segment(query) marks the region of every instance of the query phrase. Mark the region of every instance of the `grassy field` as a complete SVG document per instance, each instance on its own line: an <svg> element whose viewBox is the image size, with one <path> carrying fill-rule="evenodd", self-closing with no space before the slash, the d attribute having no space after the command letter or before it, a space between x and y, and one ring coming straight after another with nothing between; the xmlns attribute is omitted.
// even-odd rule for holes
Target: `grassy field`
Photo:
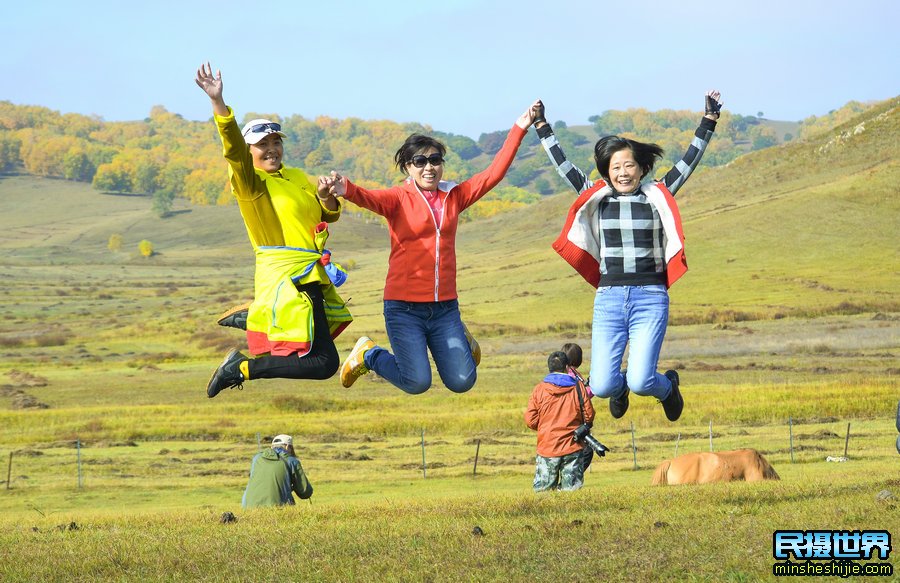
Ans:
<svg viewBox="0 0 900 583"><path fill-rule="evenodd" d="M613 451L594 463L581 492L535 496L531 491L535 435L523 427L522 414L533 385L542 378L547 353L572 340L589 349L592 290L550 250L571 196L550 197L533 206L461 227L459 286L464 317L482 344L484 355L476 388L460 396L438 386L414 398L369 375L346 391L338 382L258 381L208 400L202 390L225 350L244 344L241 334L213 325L218 312L250 297L253 259L235 207L182 207L168 220L155 217L146 198L100 195L81 185L19 176L0 177L0 492L0 580L311 580L326 581L661 580L752 581L772 578L772 533L778 529L885 529L900 533L900 458L895 450L900 340L900 287L898 279L897 112L885 105L831 134L756 153L720 169L699 172L680 194L691 271L672 291L672 316L660 366L682 370L686 409L679 423L668 423L654 399L634 399L626 417L613 421L601 400L594 434ZM354 265L343 292L356 319L337 344L343 355L362 333L386 343L380 301L387 259L387 233L381 224L347 213L328 242L337 260ZM251 457L273 434L292 433L316 494L296 508L244 512L239 505ZM660 488L649 486L654 467L678 453L710 450L719 450L755 446L783 477L779 482ZM141 258L136 245L146 238L157 254ZM106 248L113 233L123 235L122 251ZM238 515L235 523L218 522L224 511Z"/></svg>

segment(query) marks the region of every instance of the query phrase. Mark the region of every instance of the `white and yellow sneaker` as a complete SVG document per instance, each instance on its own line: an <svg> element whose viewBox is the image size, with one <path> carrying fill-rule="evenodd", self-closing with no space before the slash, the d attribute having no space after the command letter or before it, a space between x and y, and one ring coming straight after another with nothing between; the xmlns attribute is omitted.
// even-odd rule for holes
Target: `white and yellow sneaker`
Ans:
<svg viewBox="0 0 900 583"><path fill-rule="evenodd" d="M463 325L465 337L468 342L474 362L476 367L480 365L481 359L481 351L480 346L468 329L465 323L463 321Z"/></svg>
<svg viewBox="0 0 900 583"><path fill-rule="evenodd" d="M359 338L347 358L340 367L340 376L343 387L347 388L351 387L358 378L368 373L369 371L365 364L364 357L367 351L377 346L369 337L364 336Z"/></svg>

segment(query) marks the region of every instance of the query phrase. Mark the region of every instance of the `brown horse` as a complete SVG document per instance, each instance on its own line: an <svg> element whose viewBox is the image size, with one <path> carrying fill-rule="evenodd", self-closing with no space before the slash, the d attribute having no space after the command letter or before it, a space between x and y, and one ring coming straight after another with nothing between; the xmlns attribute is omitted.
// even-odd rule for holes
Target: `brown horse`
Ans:
<svg viewBox="0 0 900 583"><path fill-rule="evenodd" d="M753 449L739 449L741 450L710 453L689 453L661 463L654 473L651 484L656 485L695 484L742 480L750 482L770 479L779 480L780 478L775 470L759 452Z"/></svg>

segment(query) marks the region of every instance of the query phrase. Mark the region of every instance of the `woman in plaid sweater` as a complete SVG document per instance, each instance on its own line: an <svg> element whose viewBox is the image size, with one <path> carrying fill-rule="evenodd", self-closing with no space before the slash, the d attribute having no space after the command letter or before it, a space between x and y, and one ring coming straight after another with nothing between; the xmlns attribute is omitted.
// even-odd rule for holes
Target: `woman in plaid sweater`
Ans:
<svg viewBox="0 0 900 583"><path fill-rule="evenodd" d="M681 160L659 181L641 183L664 153L659 146L616 136L605 136L594 145L595 161L602 180L595 183L567 159L543 114L543 103L539 108L535 127L543 145L558 172L580 195L568 213L563 232L553 245L557 252L597 289L593 313L590 385L594 395L609 399L609 409L614 418L621 418L628 409L630 392L659 399L669 420L676 421L684 408L677 371L670 370L661 375L657 370L660 351L667 327L669 299L667 289L687 270L680 217L674 196L698 164L715 128L721 106L720 92L711 90L705 97L705 113L690 145ZM630 347L627 372L620 371L626 344Z"/></svg>

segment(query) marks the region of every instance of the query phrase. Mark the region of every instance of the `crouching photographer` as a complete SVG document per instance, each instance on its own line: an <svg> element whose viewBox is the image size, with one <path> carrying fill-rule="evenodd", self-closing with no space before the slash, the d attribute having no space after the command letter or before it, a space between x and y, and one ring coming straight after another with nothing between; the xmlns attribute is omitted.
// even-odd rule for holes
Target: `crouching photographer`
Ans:
<svg viewBox="0 0 900 583"><path fill-rule="evenodd" d="M568 359L565 353L557 351L549 355L548 362L549 374L534 387L525 414L525 421L528 427L537 431L537 447L536 466L533 487L536 492L551 490L575 490L582 487L584 479L583 449L590 448L602 456L608 449L590 435L590 427L595 415L592 403L581 394L583 390L579 382L567 373Z"/></svg>

